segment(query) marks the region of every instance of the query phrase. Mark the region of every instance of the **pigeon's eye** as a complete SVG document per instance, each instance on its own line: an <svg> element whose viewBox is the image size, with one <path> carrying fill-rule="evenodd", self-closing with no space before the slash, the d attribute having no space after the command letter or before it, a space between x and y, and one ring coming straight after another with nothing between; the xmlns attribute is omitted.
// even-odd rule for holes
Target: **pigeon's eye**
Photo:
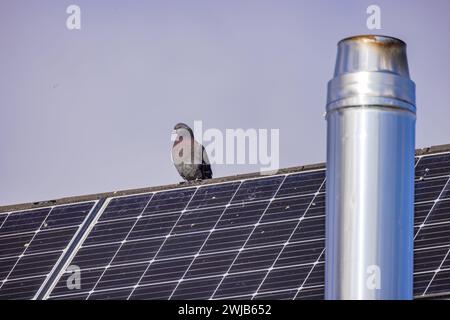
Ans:
<svg viewBox="0 0 450 320"><path fill-rule="evenodd" d="M183 141L183 136L179 136L179 142Z"/></svg>

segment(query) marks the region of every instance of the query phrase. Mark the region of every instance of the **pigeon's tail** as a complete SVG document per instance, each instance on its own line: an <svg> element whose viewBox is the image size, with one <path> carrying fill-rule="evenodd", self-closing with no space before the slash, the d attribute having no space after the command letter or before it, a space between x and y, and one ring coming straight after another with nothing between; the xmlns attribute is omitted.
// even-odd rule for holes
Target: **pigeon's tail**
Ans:
<svg viewBox="0 0 450 320"><path fill-rule="evenodd" d="M212 172L210 164L207 163L203 163L202 166L202 180L205 179L211 179L212 177Z"/></svg>

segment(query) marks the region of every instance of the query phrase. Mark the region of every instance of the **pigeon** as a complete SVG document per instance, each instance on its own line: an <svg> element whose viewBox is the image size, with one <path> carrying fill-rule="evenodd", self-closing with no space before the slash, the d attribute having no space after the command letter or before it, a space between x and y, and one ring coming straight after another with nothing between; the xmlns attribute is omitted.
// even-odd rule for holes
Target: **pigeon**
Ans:
<svg viewBox="0 0 450 320"><path fill-rule="evenodd" d="M212 172L208 157L204 147L195 140L192 129L187 125L183 123L178 123L174 128L172 135L172 139L174 142L172 149L172 160L181 177L187 181L203 180L212 178Z"/></svg>

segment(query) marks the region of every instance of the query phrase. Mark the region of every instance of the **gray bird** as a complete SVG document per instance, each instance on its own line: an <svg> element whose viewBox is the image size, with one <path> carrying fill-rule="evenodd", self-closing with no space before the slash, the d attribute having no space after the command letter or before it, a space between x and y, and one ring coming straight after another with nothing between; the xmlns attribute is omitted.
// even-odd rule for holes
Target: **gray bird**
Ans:
<svg viewBox="0 0 450 320"><path fill-rule="evenodd" d="M212 178L212 172L208 157L204 147L195 140L192 129L187 125L183 123L178 123L174 128L172 135L172 139L174 142L172 149L172 160L181 177L187 181L210 179Z"/></svg>

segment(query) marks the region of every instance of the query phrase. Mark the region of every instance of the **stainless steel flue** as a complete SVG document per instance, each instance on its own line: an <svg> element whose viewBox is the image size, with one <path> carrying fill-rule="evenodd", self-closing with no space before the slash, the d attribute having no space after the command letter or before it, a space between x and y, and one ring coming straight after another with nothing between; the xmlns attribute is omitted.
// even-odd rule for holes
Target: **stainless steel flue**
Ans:
<svg viewBox="0 0 450 320"><path fill-rule="evenodd" d="M414 184L415 117L415 84L410 80L406 52L406 44L402 41L391 37L370 35L347 38L339 42L334 78L328 83L327 112L327 171L326 194L326 268L325 293L326 299L412 299L413 271L413 218Z"/></svg>

